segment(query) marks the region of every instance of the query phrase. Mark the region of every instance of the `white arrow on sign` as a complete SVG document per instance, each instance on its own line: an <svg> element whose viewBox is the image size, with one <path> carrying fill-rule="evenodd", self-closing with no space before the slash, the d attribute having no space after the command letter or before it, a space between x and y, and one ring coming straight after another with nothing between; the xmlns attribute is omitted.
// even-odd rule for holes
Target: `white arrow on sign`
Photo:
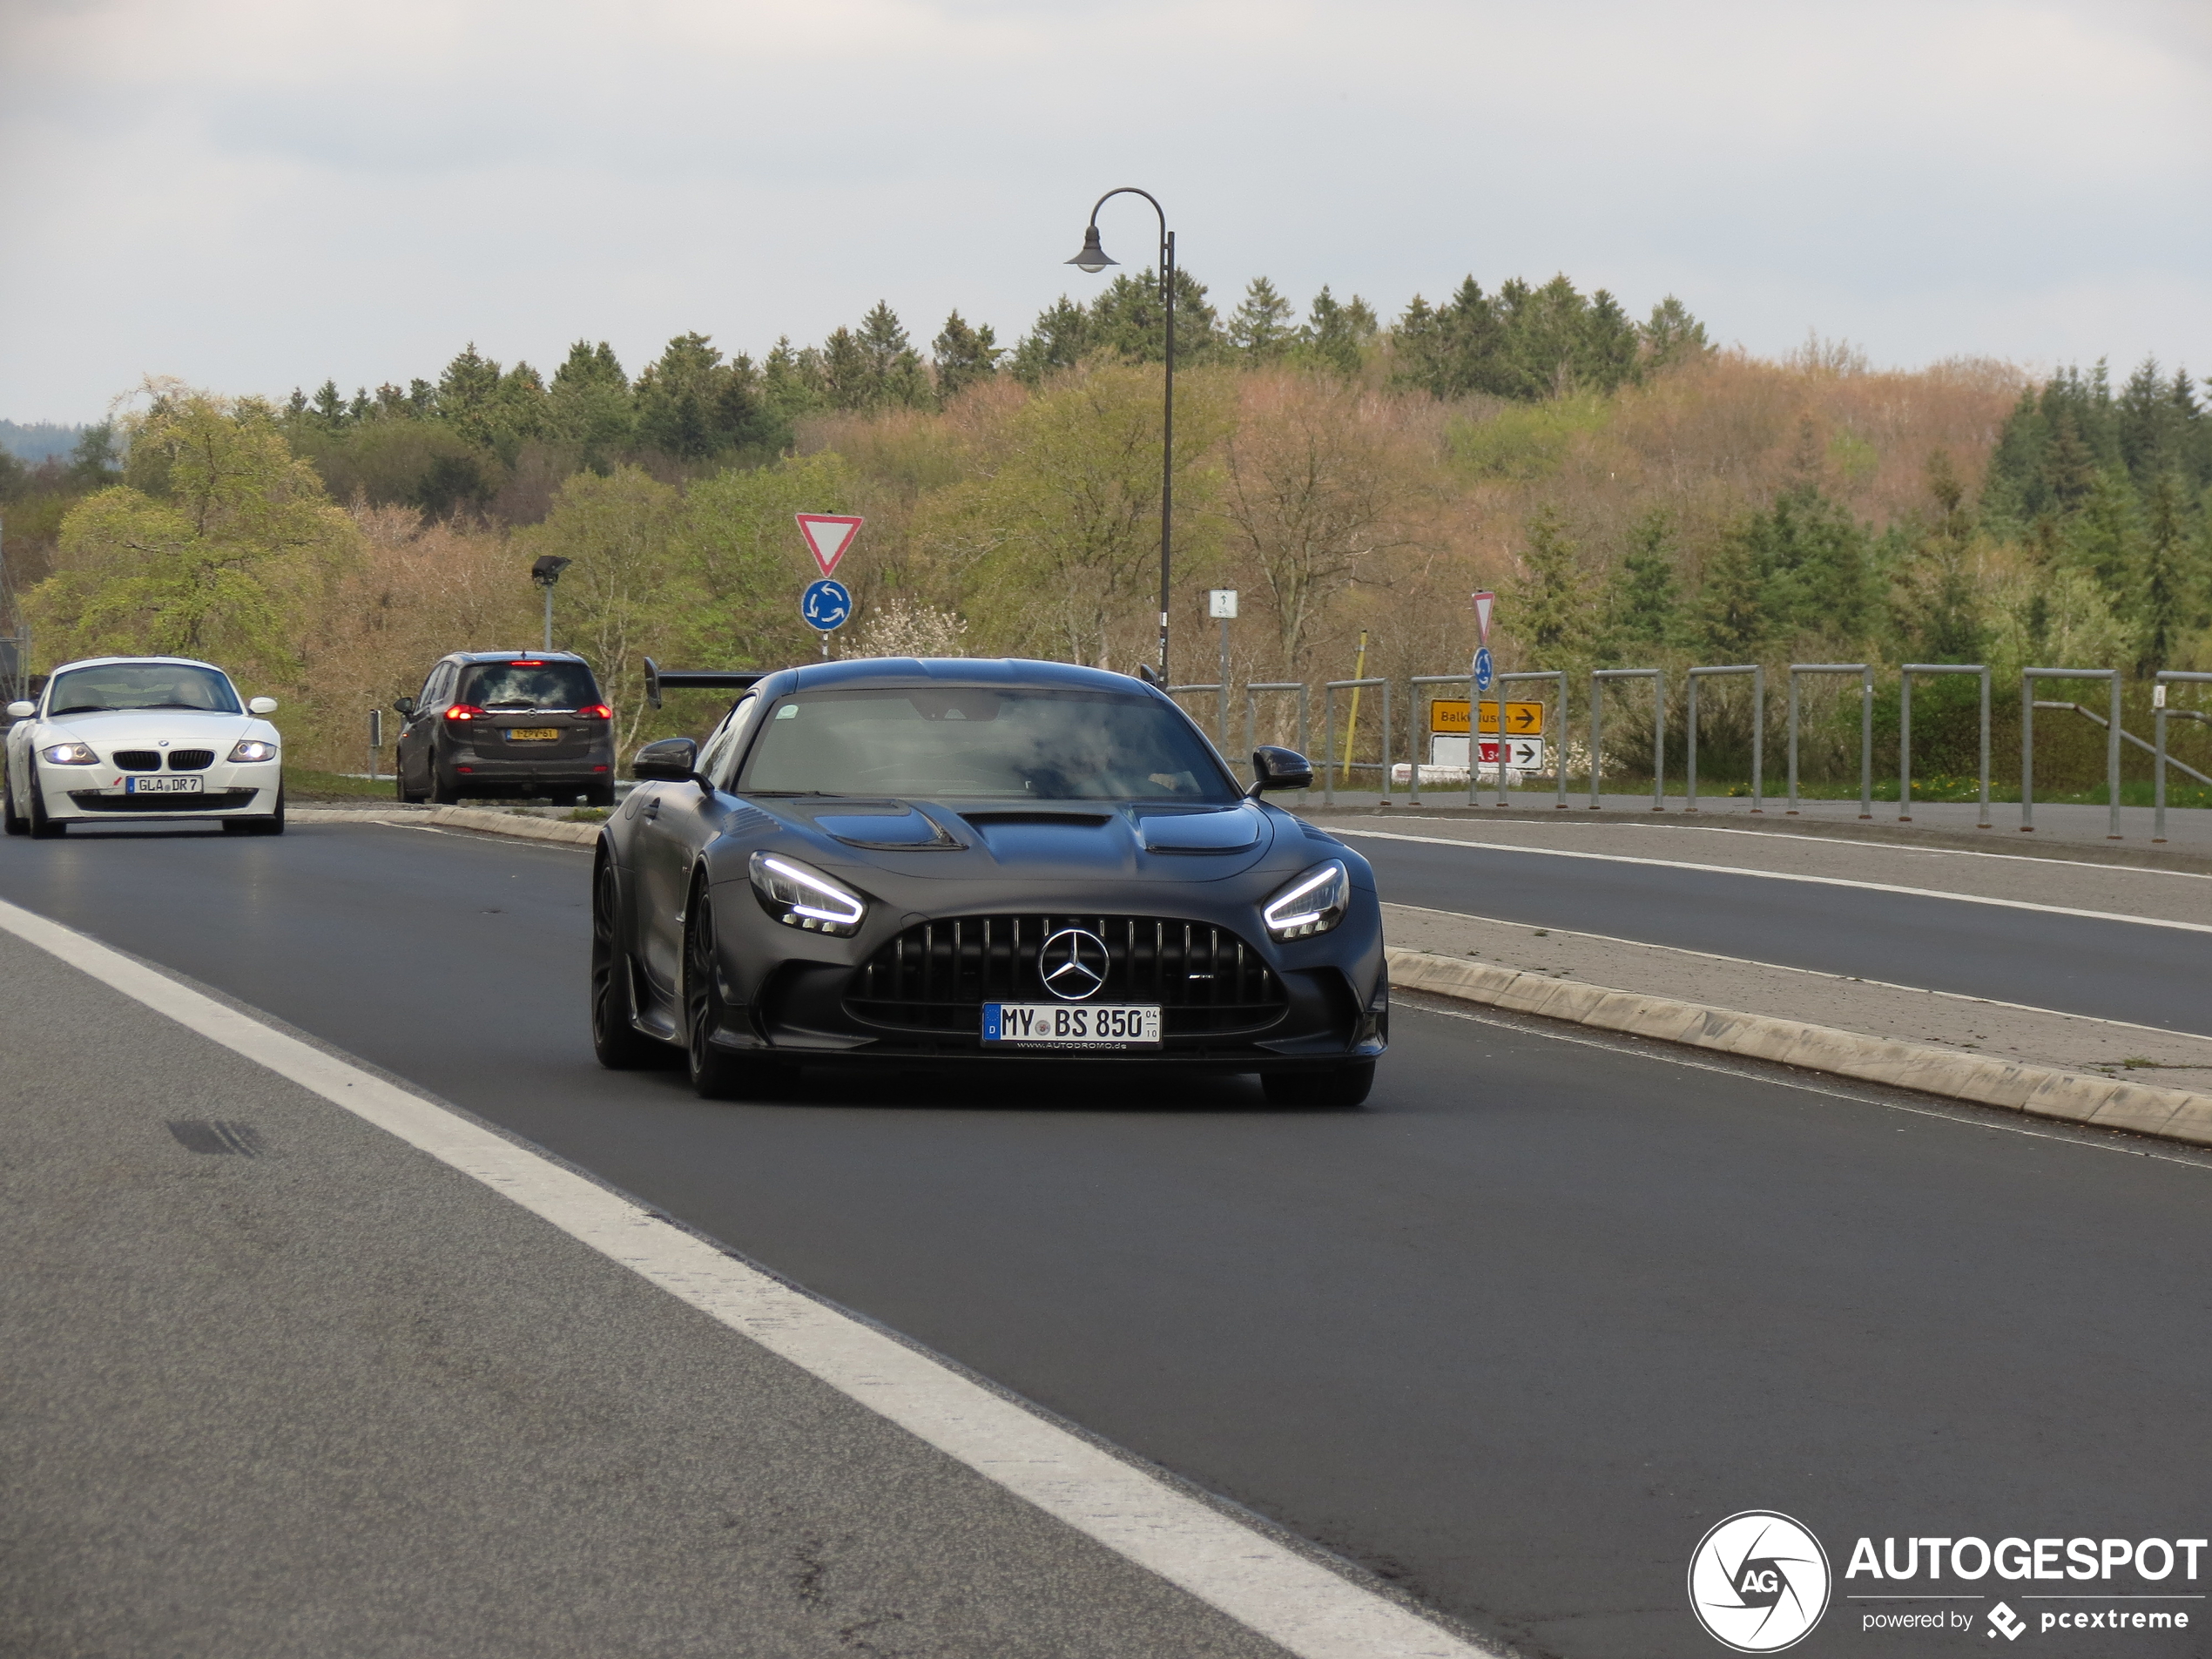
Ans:
<svg viewBox="0 0 2212 1659"><path fill-rule="evenodd" d="M1487 646L1490 626L1491 617L1495 597L1494 591L1484 590L1474 593L1473 598L1478 621L1479 643Z"/></svg>
<svg viewBox="0 0 2212 1659"><path fill-rule="evenodd" d="M794 516L809 550L826 578L830 577L866 521L860 516L800 513Z"/></svg>

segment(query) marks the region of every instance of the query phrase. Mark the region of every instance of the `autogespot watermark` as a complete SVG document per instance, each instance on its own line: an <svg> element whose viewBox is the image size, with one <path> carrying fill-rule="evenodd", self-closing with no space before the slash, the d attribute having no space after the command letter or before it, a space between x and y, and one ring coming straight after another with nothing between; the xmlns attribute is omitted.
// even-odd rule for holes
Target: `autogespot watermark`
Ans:
<svg viewBox="0 0 2212 1659"><path fill-rule="evenodd" d="M1858 1537L1843 1575L1839 1598L1849 1604L1860 1633L1899 1635L1975 1633L2008 1645L2025 1636L2102 1633L2182 1634L2203 1630L2206 1594L2200 1579L2209 1547L2207 1538L2013 1537L1918 1536ZM1691 1607L1714 1639L1739 1652L1768 1653L1791 1647L1812 1632L1827 1609L1834 1589L1826 1550L1804 1523L1774 1511L1747 1511L1729 1517L1707 1532L1693 1553L1689 1579Z"/></svg>

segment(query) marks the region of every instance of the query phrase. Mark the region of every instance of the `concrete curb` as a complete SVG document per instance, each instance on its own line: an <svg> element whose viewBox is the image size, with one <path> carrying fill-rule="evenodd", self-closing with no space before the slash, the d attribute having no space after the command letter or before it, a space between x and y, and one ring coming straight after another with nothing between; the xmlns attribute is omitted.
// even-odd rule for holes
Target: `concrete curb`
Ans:
<svg viewBox="0 0 2212 1659"><path fill-rule="evenodd" d="M509 813L491 809L461 806L439 806L426 811L395 808L368 809L305 807L292 809L291 816L304 823L365 822L460 828L566 844L590 846L597 842L602 826L595 822L571 822Z"/></svg>
<svg viewBox="0 0 2212 1659"><path fill-rule="evenodd" d="M2212 1097L1898 1042L1821 1026L1612 989L1412 950L1390 948L1387 956L1393 985L1601 1028L1778 1062L2041 1116L2212 1146Z"/></svg>

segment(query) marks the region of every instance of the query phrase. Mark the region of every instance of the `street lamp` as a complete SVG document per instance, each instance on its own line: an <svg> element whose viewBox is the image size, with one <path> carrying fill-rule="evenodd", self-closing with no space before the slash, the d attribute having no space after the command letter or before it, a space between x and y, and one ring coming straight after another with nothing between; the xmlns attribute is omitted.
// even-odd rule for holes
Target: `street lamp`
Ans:
<svg viewBox="0 0 2212 1659"><path fill-rule="evenodd" d="M1124 192L1139 195L1154 206L1160 226L1159 274L1165 316L1163 443L1161 519L1158 674L1161 685L1169 684L1170 604L1171 557L1173 375L1175 358L1174 299L1175 236L1166 225L1163 208L1150 193L1136 187L1120 187L1102 196L1092 210L1082 251L1067 262L1093 275L1117 263L1103 252L1096 215L1107 200Z"/></svg>
<svg viewBox="0 0 2212 1659"><path fill-rule="evenodd" d="M561 574L572 562L570 558L547 555L537 558L531 568L531 578L543 590L544 600L543 649L550 653L553 649L553 590Z"/></svg>

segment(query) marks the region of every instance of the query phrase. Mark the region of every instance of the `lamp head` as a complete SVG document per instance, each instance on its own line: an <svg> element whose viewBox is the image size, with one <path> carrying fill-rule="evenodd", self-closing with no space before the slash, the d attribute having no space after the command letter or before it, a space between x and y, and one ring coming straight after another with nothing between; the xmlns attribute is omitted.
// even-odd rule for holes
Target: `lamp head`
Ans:
<svg viewBox="0 0 2212 1659"><path fill-rule="evenodd" d="M530 570L533 581L543 586L550 587L556 582L562 572L573 562L569 558L549 555L537 557Z"/></svg>
<svg viewBox="0 0 2212 1659"><path fill-rule="evenodd" d="M1086 229L1084 246L1076 256L1067 261L1090 274L1096 274L1106 267L1118 264L1103 252L1097 226L1094 223Z"/></svg>

